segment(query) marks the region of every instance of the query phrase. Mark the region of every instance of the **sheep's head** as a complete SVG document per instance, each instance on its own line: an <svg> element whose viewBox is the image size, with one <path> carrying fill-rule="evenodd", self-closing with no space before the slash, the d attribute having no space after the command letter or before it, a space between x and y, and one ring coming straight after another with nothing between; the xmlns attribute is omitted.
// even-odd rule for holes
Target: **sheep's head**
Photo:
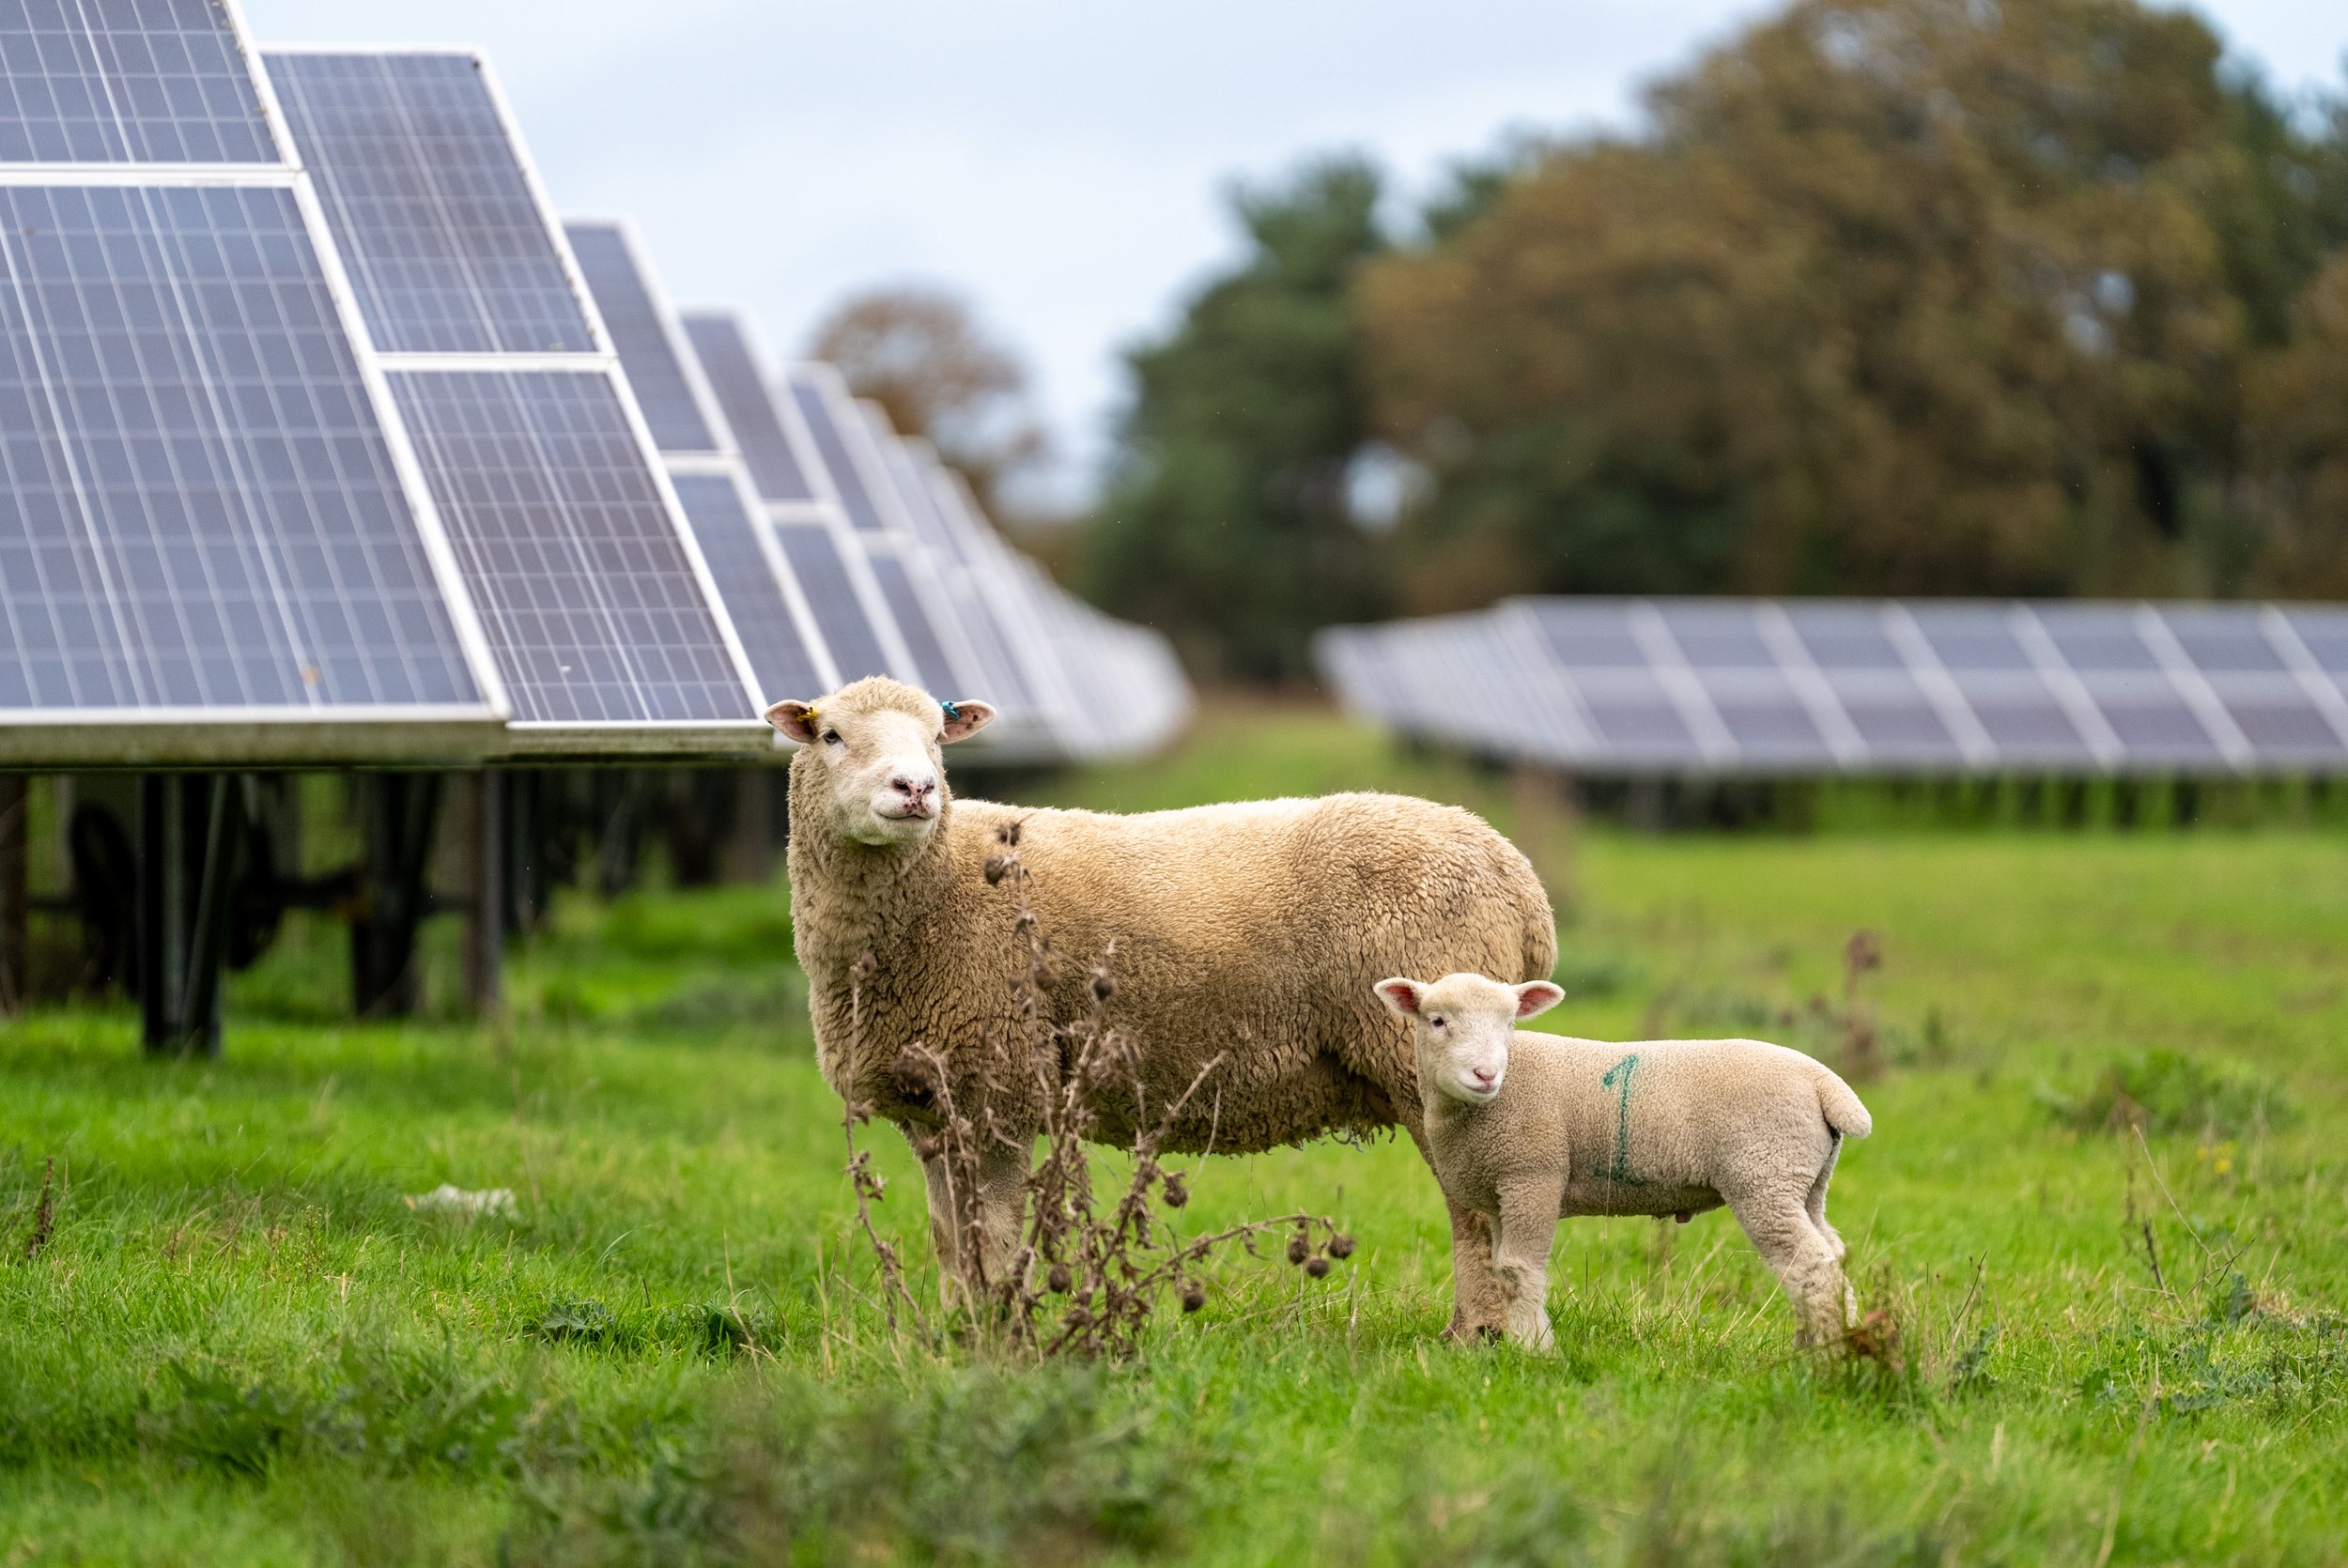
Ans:
<svg viewBox="0 0 2348 1568"><path fill-rule="evenodd" d="M813 769L830 810L829 827L842 838L873 846L918 844L930 837L950 801L939 747L975 733L996 716L991 705L975 699L942 703L919 690L881 676L859 680L815 702L779 701L766 710L767 721L805 749L794 761L794 770Z"/></svg>
<svg viewBox="0 0 2348 1568"><path fill-rule="evenodd" d="M1374 988L1387 1007L1413 1022L1422 1080L1451 1098L1472 1104L1489 1103L1501 1092L1517 1022L1548 1010L1563 999L1563 989L1543 979L1512 986L1475 973L1455 973L1431 983L1402 977L1383 979Z"/></svg>

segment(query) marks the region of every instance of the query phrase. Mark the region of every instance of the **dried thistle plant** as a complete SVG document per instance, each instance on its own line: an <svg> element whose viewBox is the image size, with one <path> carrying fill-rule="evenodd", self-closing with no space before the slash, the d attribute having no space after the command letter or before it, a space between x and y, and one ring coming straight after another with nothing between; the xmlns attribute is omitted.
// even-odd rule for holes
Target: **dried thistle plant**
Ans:
<svg viewBox="0 0 2348 1568"><path fill-rule="evenodd" d="M1205 1263L1233 1243L1258 1257L1257 1238L1287 1231L1286 1258L1316 1280L1352 1253L1353 1243L1328 1217L1297 1212L1184 1237L1171 1216L1188 1205L1190 1172L1166 1166L1163 1147L1181 1116L1226 1062L1220 1053L1204 1064L1182 1093L1151 1117L1138 1046L1107 1020L1115 991L1114 945L1089 972L1086 1013L1065 1026L1052 1022L1048 999L1062 967L1033 909L1015 822L1004 825L982 871L991 886L1010 882L1017 894L1012 930L1021 948L1010 1030L987 1046L959 1098L950 1064L924 1042L902 1050L891 1069L907 1100L926 1106L933 1122L916 1150L942 1173L947 1212L931 1216L942 1261L959 1260L968 1337L986 1346L1031 1357L1129 1358L1136 1354L1156 1307L1169 1295L1189 1314L1206 1303ZM1085 1148L1103 1128L1099 1108L1114 1096L1130 1096L1135 1112L1131 1175L1111 1201L1094 1192ZM927 1326L905 1285L902 1259L872 1224L871 1205L881 1200L882 1181L854 1143L855 1113L849 1116L850 1178L890 1302L904 1301L926 1338ZM989 1237L985 1168L1009 1161L1023 1168L1016 1235ZM852 989L852 1021L861 1036L860 991Z"/></svg>

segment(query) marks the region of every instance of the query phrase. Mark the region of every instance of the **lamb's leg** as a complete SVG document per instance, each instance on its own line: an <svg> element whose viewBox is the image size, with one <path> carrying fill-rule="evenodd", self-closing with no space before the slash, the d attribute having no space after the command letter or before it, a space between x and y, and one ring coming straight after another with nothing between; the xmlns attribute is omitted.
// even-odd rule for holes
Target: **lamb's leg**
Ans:
<svg viewBox="0 0 2348 1568"><path fill-rule="evenodd" d="M986 1281L998 1284L1004 1280L1018 1247L1024 1222L1028 1160L1024 1147L993 1145L981 1156L978 1174L980 1207L981 1261Z"/></svg>
<svg viewBox="0 0 2348 1568"><path fill-rule="evenodd" d="M1801 1343L1821 1345L1836 1342L1852 1324L1851 1295L1842 1268L1827 1239L1812 1222L1806 1206L1808 1186L1798 1179L1793 1183L1774 1183L1751 1191L1724 1194L1739 1223L1778 1279L1796 1310Z"/></svg>
<svg viewBox="0 0 2348 1568"><path fill-rule="evenodd" d="M1446 1331L1450 1338L1463 1344L1504 1333L1506 1320L1499 1285L1492 1273L1491 1230L1485 1216L1453 1202L1445 1194L1453 1242L1455 1312ZM1403 1122L1432 1174L1434 1162L1424 1132L1413 1117Z"/></svg>
<svg viewBox="0 0 2348 1568"><path fill-rule="evenodd" d="M963 1274L960 1245L962 1227L957 1189L957 1174L950 1162L939 1156L920 1157L926 1188L931 1234L935 1254L942 1271L952 1278ZM911 1130L902 1129L919 1155L921 1140Z"/></svg>
<svg viewBox="0 0 2348 1568"><path fill-rule="evenodd" d="M1547 1351L1554 1340L1546 1309L1546 1272L1558 1220L1562 1193L1554 1182L1522 1182L1502 1187L1492 1271L1505 1301L1507 1338L1531 1350Z"/></svg>
<svg viewBox="0 0 2348 1568"><path fill-rule="evenodd" d="M996 1146L982 1153L974 1171L938 1155L922 1158L934 1249L943 1272L965 1285L981 1284L971 1269L981 1268L984 1284L999 1283L1017 1246L1024 1212L1027 1167L1016 1149ZM975 1229L977 1244L975 1254L965 1257L965 1237ZM903 1130L919 1151L921 1142L911 1130Z"/></svg>
<svg viewBox="0 0 2348 1568"><path fill-rule="evenodd" d="M1826 1159L1810 1190L1805 1207L1809 1219L1827 1242L1838 1264L1847 1257L1847 1246L1826 1217L1826 1201L1829 1188L1839 1156L1842 1141L1838 1136L1832 1142Z"/></svg>

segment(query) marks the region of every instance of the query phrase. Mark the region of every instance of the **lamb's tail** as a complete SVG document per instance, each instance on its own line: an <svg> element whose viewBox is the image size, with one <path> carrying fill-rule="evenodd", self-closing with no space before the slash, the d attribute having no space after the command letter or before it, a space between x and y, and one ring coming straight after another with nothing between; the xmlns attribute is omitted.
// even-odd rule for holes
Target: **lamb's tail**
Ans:
<svg viewBox="0 0 2348 1568"><path fill-rule="evenodd" d="M1831 1130L1841 1136L1857 1139L1868 1136L1872 1130L1872 1116L1851 1088L1831 1070L1820 1065L1815 1076L1815 1084L1822 1114Z"/></svg>

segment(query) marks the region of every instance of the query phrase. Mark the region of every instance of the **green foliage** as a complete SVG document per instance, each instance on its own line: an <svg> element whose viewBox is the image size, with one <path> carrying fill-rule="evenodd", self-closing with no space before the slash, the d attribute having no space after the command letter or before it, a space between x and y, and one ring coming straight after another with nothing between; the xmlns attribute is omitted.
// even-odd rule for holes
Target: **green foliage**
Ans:
<svg viewBox="0 0 2348 1568"><path fill-rule="evenodd" d="M1306 168L1286 186L1237 189L1231 202L1251 243L1246 258L1191 300L1182 323L1168 337L1129 354L1136 387L1120 433L1120 464L1089 528L1084 571L1089 594L1111 610L1164 627L1201 673L1270 681L1308 677L1306 637L1318 625L1383 614L1386 598L1374 539L1354 525L1348 500L1348 468L1368 436L1351 285L1357 267L1385 246L1377 223L1380 177L1358 159L1335 159Z"/></svg>
<svg viewBox="0 0 2348 1568"><path fill-rule="evenodd" d="M2062 1119L2083 1130L2139 1127L2152 1133L2194 1133L2209 1138L2242 1138L2291 1124L2295 1114L2280 1083L2247 1064L2178 1050L2153 1048L2132 1053L2108 1066L2088 1092L2074 1099L2049 1097L2048 1104Z"/></svg>

